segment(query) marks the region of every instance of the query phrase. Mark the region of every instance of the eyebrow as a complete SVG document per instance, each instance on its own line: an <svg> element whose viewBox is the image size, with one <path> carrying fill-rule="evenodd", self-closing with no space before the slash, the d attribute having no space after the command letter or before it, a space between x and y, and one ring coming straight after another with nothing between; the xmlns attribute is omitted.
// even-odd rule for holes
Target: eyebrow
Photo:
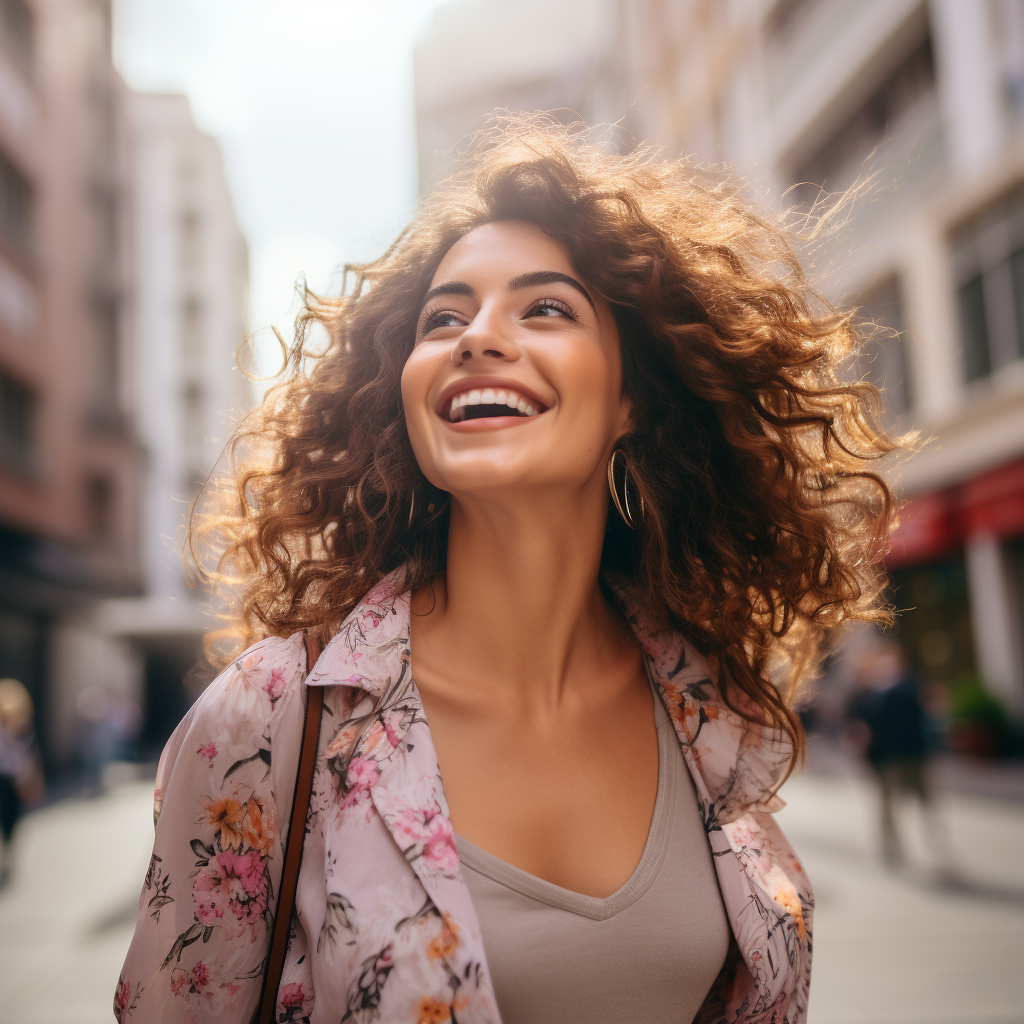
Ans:
<svg viewBox="0 0 1024 1024"><path fill-rule="evenodd" d="M553 271L538 271L521 275L514 278L508 283L508 290L513 291L523 289L539 285L555 283L563 283L575 289L583 295L596 313L596 305L587 291L580 282L568 275Z"/></svg>
<svg viewBox="0 0 1024 1024"><path fill-rule="evenodd" d="M540 285L555 283L563 283L573 288L583 295L596 313L596 305L587 291L580 282L568 275L553 271L537 271L517 276L509 281L507 287L510 292ZM444 283L428 291L423 300L424 307L431 299L440 295L456 295L475 296L475 291L468 283L457 281Z"/></svg>
<svg viewBox="0 0 1024 1024"><path fill-rule="evenodd" d="M440 295L459 295L474 296L475 293L472 287L467 283L455 281L456 282L447 282L429 290L424 297L422 304L424 306L433 298Z"/></svg>

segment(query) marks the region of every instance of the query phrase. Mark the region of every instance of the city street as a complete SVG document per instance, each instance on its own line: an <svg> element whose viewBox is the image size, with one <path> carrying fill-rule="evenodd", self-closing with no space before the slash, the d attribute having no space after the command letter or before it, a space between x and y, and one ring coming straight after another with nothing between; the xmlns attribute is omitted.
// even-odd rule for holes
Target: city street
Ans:
<svg viewBox="0 0 1024 1024"><path fill-rule="evenodd" d="M789 803L779 818L804 858L816 888L815 955L810 1024L1015 1024L1024 1020L1017 964L1024 941L1024 882L1019 875L1020 851L1024 846L1024 804L965 796L946 796L941 806L951 848L951 865L942 873L924 846L919 821L907 815L908 847L915 867L892 875L873 853L873 794L865 781L855 776L796 777L783 792ZM149 781L121 784L104 797L63 801L34 813L22 823L17 877L0 896L0 1007L8 1024L109 1024L114 984L132 931L136 899L147 862L151 831Z"/></svg>

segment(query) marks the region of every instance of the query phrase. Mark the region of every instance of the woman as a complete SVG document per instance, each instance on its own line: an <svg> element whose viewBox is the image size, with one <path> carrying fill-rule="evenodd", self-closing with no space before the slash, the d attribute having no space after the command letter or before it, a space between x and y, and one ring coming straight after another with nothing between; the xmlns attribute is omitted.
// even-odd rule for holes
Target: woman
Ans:
<svg viewBox="0 0 1024 1024"><path fill-rule="evenodd" d="M337 300L308 299L289 375L244 435L264 457L238 472L234 510L211 524L229 539L223 561L245 580L238 621L251 645L206 691L168 742L157 777L157 835L135 936L114 1001L118 1020L248 1022L258 999L293 792L306 687L324 687L325 701L292 933L277 1005L278 1021L496 1022L803 1021L809 984L812 889L770 814L803 742L791 701L827 630L850 616L879 618L877 557L890 526L890 494L867 464L894 445L872 427L870 388L839 383L835 372L856 339L849 319L812 295L784 230L759 216L732 190L651 155L611 156L551 128L515 122L483 141L470 165L425 205L414 225ZM330 639L308 677L302 630ZM302 344L316 325L328 342L316 357Z"/></svg>

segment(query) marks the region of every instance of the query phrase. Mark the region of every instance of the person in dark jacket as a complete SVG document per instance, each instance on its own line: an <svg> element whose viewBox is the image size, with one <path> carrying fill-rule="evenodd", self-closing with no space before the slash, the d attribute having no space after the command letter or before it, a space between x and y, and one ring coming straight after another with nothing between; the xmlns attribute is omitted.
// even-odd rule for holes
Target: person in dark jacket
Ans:
<svg viewBox="0 0 1024 1024"><path fill-rule="evenodd" d="M909 793L919 800L934 843L940 849L944 846L935 818L928 775L929 749L927 731L927 716L921 697L922 683L909 665L902 649L896 642L886 638L861 656L856 667L857 688L850 706L850 715L860 726L860 748L879 785L883 851L886 861L894 865L903 862L904 853L895 818L895 800L898 794Z"/></svg>

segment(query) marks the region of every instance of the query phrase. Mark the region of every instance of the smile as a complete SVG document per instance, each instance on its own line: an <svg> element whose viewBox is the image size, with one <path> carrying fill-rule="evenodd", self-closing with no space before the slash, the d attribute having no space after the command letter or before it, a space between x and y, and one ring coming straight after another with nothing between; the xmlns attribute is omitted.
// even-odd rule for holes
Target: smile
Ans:
<svg viewBox="0 0 1024 1024"><path fill-rule="evenodd" d="M515 390L507 388L489 388L474 388L454 395L442 405L441 413L442 417L453 423L468 420L510 416L526 418L536 416L546 409L534 399L526 397Z"/></svg>

